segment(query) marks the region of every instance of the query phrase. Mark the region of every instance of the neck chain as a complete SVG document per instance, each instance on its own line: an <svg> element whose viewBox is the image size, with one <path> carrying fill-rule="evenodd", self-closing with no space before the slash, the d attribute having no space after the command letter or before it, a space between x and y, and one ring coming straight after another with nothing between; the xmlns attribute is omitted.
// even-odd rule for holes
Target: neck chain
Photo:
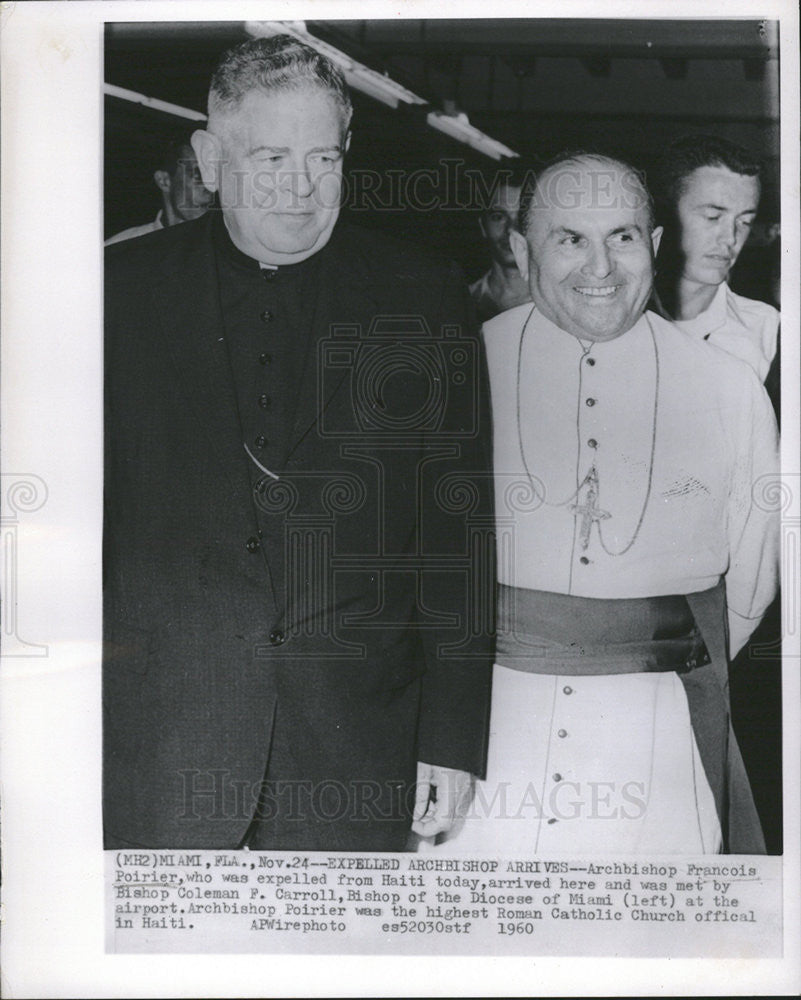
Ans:
<svg viewBox="0 0 801 1000"><path fill-rule="evenodd" d="M647 483L645 497L633 535L626 545L618 551L611 550L604 541L601 522L610 518L611 514L598 506L600 495L599 473L594 458L588 471L573 493L560 502L551 502L546 499L544 489L540 491L528 465L522 436L521 405L522 354L528 326L535 311L533 306L522 328L518 350L516 388L516 414L518 442L524 469L533 493L544 505L554 508L566 507L572 511L574 518L582 517L582 522L579 531L579 540L583 551L588 548L593 523L597 523L599 541L606 554L615 557L622 556L630 550L639 535L651 497L658 417L658 406L660 382L660 363L656 336L647 314L645 315L653 347L655 371L654 399ZM586 485L587 491L585 502L579 503L579 494ZM591 349L592 345L584 349L580 360L584 359Z"/></svg>

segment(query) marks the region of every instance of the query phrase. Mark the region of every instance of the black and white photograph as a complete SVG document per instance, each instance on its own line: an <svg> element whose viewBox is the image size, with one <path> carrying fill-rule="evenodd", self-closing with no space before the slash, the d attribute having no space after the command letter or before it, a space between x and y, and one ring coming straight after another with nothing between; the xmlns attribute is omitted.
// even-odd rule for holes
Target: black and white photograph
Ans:
<svg viewBox="0 0 801 1000"><path fill-rule="evenodd" d="M403 985L407 995L539 995L775 992L798 987L798 508L798 15L789 6L520 10L489 19L482 10L314 8L288 11L260 3L4 4L3 413L20 424L4 436L3 528L4 790L5 977L9 996L158 995L170 967L170 995L395 995L398 973L375 978L361 960L432 962ZM61 970L44 972L32 896L51 925L87 940ZM30 158L50 184L25 232L16 204ZM17 868L29 842L33 852L24 904ZM261 977L273 960L286 963L268 994ZM57 110L76 94L90 94L84 112ZM503 962L493 980L479 955ZM537 958L540 979L514 962Z"/></svg>

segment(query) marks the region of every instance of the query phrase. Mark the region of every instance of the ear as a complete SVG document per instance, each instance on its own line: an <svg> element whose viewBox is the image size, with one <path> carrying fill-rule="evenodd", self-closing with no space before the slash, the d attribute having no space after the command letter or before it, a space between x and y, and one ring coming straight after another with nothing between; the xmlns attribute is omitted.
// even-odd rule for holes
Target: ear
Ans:
<svg viewBox="0 0 801 1000"><path fill-rule="evenodd" d="M158 170L154 172L153 178L156 185L162 193L169 193L171 186L171 178L169 173L164 170Z"/></svg>
<svg viewBox="0 0 801 1000"><path fill-rule="evenodd" d="M352 134L349 130L346 134L344 141L343 153L347 153L349 150L351 142Z"/></svg>
<svg viewBox="0 0 801 1000"><path fill-rule="evenodd" d="M222 158L222 149L219 137L206 130L201 129L194 132L191 138L191 144L196 157L204 185L208 190L213 192L218 190L219 182L219 165Z"/></svg>
<svg viewBox="0 0 801 1000"><path fill-rule="evenodd" d="M523 235L515 230L511 230L509 234L509 241L519 271L524 280L528 281L529 275L529 254L527 241Z"/></svg>
<svg viewBox="0 0 801 1000"><path fill-rule="evenodd" d="M660 226L655 228L651 234L651 238L654 258L657 254L663 233L663 227Z"/></svg>
<svg viewBox="0 0 801 1000"><path fill-rule="evenodd" d="M487 240L487 235L484 220L483 211L479 218L478 223L482 236Z"/></svg>

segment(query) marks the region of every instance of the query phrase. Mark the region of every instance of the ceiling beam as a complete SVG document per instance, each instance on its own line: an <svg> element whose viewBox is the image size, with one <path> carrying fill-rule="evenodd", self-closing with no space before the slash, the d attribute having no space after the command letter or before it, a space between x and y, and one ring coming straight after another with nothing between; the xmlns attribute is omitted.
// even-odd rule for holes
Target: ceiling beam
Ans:
<svg viewBox="0 0 801 1000"><path fill-rule="evenodd" d="M688 60L681 58L660 58L660 64L666 78L672 80L683 80L687 78L688 70Z"/></svg>
<svg viewBox="0 0 801 1000"><path fill-rule="evenodd" d="M605 54L590 54L581 57L581 61L588 73L595 78L609 78L611 74L611 65L612 61L609 55Z"/></svg>
<svg viewBox="0 0 801 1000"><path fill-rule="evenodd" d="M696 58L713 59L778 58L778 34L776 21L723 19L711 20L678 19L628 20L589 18L567 19L433 19L424 21L366 21L363 28L349 32L378 56L419 52L423 35L426 52L457 50L466 54L507 55L526 52L532 55L574 57L602 53L613 58ZM308 22L336 32L337 21ZM339 34L348 34L340 27Z"/></svg>

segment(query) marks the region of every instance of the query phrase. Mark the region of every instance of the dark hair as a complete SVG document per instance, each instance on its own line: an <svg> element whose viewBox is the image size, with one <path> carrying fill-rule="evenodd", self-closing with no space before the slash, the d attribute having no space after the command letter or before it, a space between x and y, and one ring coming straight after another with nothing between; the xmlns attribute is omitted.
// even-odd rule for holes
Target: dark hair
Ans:
<svg viewBox="0 0 801 1000"><path fill-rule="evenodd" d="M531 215L540 181L544 175L558 167L594 161L598 163L619 168L624 173L633 177L643 197L643 206L647 212L649 230L654 229L654 203L643 172L629 163L602 153L584 150L574 150L562 152L536 170L529 170L522 190L519 215L521 232L527 235L531 219Z"/></svg>
<svg viewBox="0 0 801 1000"><path fill-rule="evenodd" d="M708 166L724 167L737 174L755 177L761 181L762 163L745 148L719 136L709 134L684 135L670 144L656 166L654 186L658 219L663 224L671 221L688 176L701 167Z"/></svg>
<svg viewBox="0 0 801 1000"><path fill-rule="evenodd" d="M279 35L268 38L253 39L237 45L224 53L212 77L208 102L209 118L236 110L249 92L260 89L265 92L297 90L305 86L315 86L327 90L338 105L342 114L343 130L347 130L352 112L352 106L345 78L340 69L325 56L288 35Z"/></svg>
<svg viewBox="0 0 801 1000"><path fill-rule="evenodd" d="M172 176L180 163L184 158L184 152L187 147L192 151L191 139L194 129L188 128L174 133L162 143L158 156L156 169L165 171Z"/></svg>

